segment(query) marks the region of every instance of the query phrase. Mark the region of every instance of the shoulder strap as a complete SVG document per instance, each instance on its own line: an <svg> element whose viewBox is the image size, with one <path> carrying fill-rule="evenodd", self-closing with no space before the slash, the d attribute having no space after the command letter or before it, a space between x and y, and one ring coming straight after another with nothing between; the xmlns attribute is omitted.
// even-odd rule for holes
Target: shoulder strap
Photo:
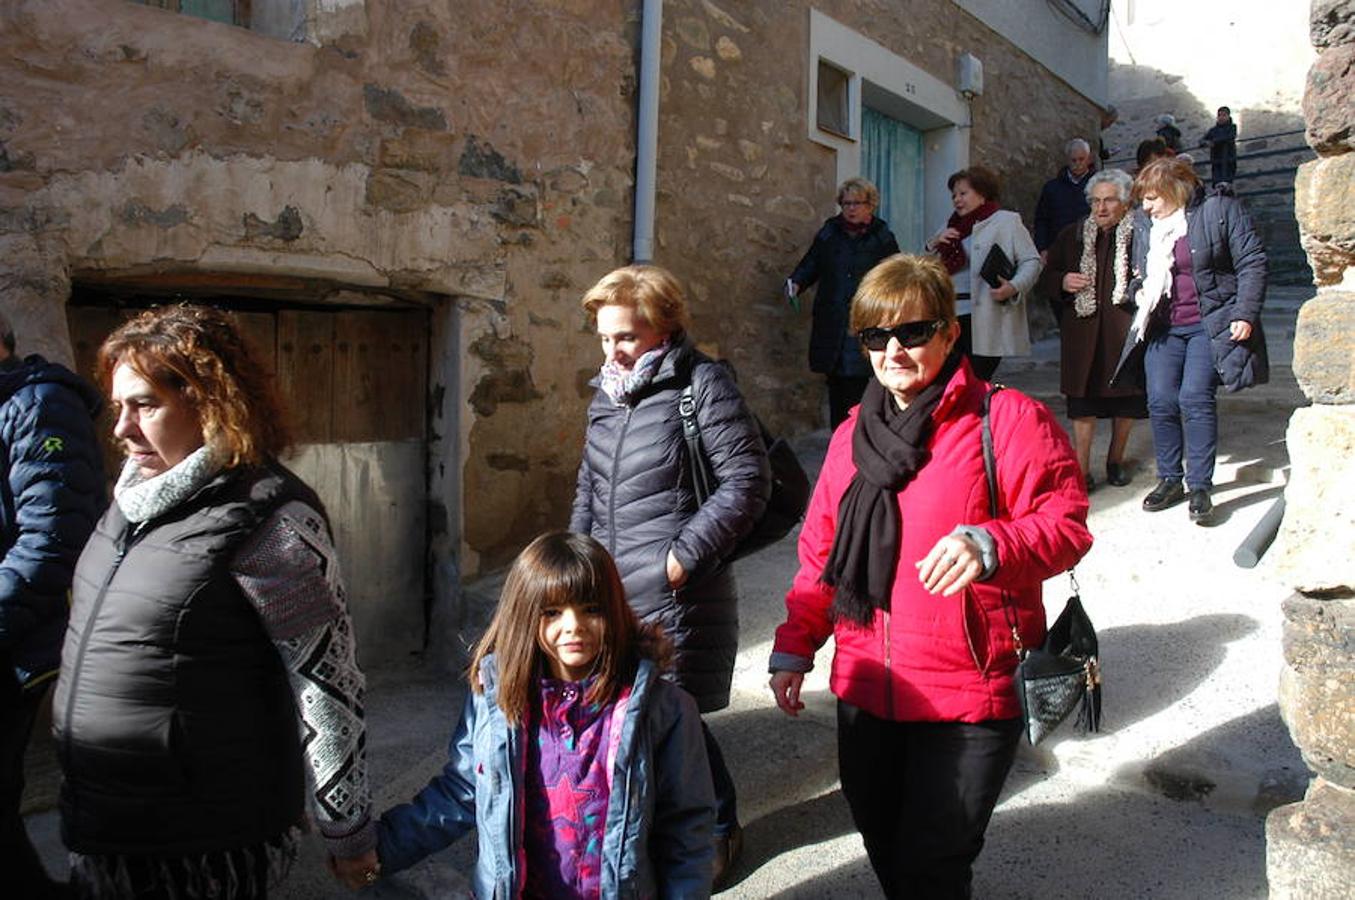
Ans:
<svg viewBox="0 0 1355 900"><path fill-rule="evenodd" d="M984 398L981 411L983 456L989 499L990 515L997 519L999 512L999 496L995 455L990 418L990 410L992 399L997 393L1004 389L1006 385L994 384Z"/></svg>
<svg viewBox="0 0 1355 900"><path fill-rule="evenodd" d="M699 425L696 414L696 403L693 386L690 379L679 394L678 408L681 419L684 440L688 450L688 460L692 482L698 506L703 505L714 490L713 480L702 447Z"/></svg>

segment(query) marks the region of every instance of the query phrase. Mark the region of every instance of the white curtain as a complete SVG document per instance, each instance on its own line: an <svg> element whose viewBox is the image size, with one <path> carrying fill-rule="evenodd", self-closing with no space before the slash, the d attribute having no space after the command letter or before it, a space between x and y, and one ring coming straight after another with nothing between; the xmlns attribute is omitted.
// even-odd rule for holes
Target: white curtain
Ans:
<svg viewBox="0 0 1355 900"><path fill-rule="evenodd" d="M904 252L921 253L925 237L923 182L923 148L921 132L868 107L863 107L861 128L863 149L862 156L862 174L879 188L881 203L877 215L886 220Z"/></svg>

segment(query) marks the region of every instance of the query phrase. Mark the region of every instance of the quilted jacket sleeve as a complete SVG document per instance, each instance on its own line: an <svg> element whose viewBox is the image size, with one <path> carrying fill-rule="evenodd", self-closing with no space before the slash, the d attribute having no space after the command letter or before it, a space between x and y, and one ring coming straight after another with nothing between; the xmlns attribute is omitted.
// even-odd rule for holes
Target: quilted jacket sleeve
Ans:
<svg viewBox="0 0 1355 900"><path fill-rule="evenodd" d="M757 421L747 407L728 369L724 365L705 363L694 366L692 377L702 446L719 486L686 523L674 541L672 549L678 560L689 573L702 572L730 554L743 536L749 533L764 511L772 487L766 451Z"/></svg>
<svg viewBox="0 0 1355 900"><path fill-rule="evenodd" d="M1233 198L1220 198L1223 205L1225 234L1221 236L1226 240L1237 282L1237 292L1235 320L1244 320L1254 325L1260 321L1268 271L1268 262L1261 240L1243 203Z"/></svg>
<svg viewBox="0 0 1355 900"><path fill-rule="evenodd" d="M992 403L991 416L1001 498L1001 517L983 524L996 542L999 564L996 573L987 583L1000 587L1017 589L1038 583L1073 566L1089 549L1093 540L1086 526L1088 502L1076 458L1064 432L1047 407L1010 389L997 394Z"/></svg>
<svg viewBox="0 0 1355 900"><path fill-rule="evenodd" d="M32 630L53 617L65 617L66 595L77 560L105 504L102 461L90 414L78 394L61 384L45 383L23 387L4 404L5 421L0 422L0 444L6 445L6 506L12 504L13 520L5 523L8 548L0 562L0 651L11 651L21 646Z"/></svg>
<svg viewBox="0 0 1355 900"><path fill-rule="evenodd" d="M449 745L449 758L442 772L431 780L411 802L398 805L385 812L377 823L378 855L385 875L402 870L447 847L476 826L474 735L478 704L484 697L468 690L462 715Z"/></svg>
<svg viewBox="0 0 1355 900"><path fill-rule="evenodd" d="M820 266L825 253L824 249L827 241L828 229L824 226L816 235L811 245L790 276L790 280L797 284L802 290L816 283L820 275Z"/></svg>

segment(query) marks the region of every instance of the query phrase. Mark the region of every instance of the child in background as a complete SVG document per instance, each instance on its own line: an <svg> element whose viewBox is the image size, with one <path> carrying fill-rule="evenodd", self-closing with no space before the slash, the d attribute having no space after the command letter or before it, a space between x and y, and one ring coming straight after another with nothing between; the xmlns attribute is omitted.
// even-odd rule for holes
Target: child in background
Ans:
<svg viewBox="0 0 1355 900"><path fill-rule="evenodd" d="M402 869L446 847L473 827L478 830L479 854L472 882L475 897L599 898L617 896L703 898L710 895L713 859L714 796L697 708L689 695L658 677L661 638L642 631L625 598L614 562L597 540L581 534L558 532L537 537L518 557L509 572L495 617L475 649L469 673L470 692L450 746L447 766L411 802L391 808L379 819L376 858L330 863L341 880L355 888Z"/></svg>

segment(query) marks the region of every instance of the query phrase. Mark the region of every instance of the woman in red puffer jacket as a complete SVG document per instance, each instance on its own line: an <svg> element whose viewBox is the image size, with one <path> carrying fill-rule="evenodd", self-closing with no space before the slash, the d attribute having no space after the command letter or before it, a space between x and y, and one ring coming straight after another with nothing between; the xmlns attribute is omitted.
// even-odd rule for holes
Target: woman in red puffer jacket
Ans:
<svg viewBox="0 0 1355 900"><path fill-rule="evenodd" d="M836 638L830 688L838 698L840 775L844 793L886 896L966 897L984 831L1015 753L1022 728L1012 675L1017 662L1009 614L1015 617L1023 645L1038 646L1046 633L1041 583L1081 559L1091 545L1083 478L1067 437L1046 407L1011 389L993 396L990 418L997 462L999 516L991 516L981 440L981 408L991 385L978 379L955 346L958 334L951 280L935 260L897 255L879 264L862 283L853 301L852 320L875 375L861 404L833 436L799 540L800 569L786 598L787 620L776 630L770 684L781 709L796 716L803 674L829 636Z"/></svg>

